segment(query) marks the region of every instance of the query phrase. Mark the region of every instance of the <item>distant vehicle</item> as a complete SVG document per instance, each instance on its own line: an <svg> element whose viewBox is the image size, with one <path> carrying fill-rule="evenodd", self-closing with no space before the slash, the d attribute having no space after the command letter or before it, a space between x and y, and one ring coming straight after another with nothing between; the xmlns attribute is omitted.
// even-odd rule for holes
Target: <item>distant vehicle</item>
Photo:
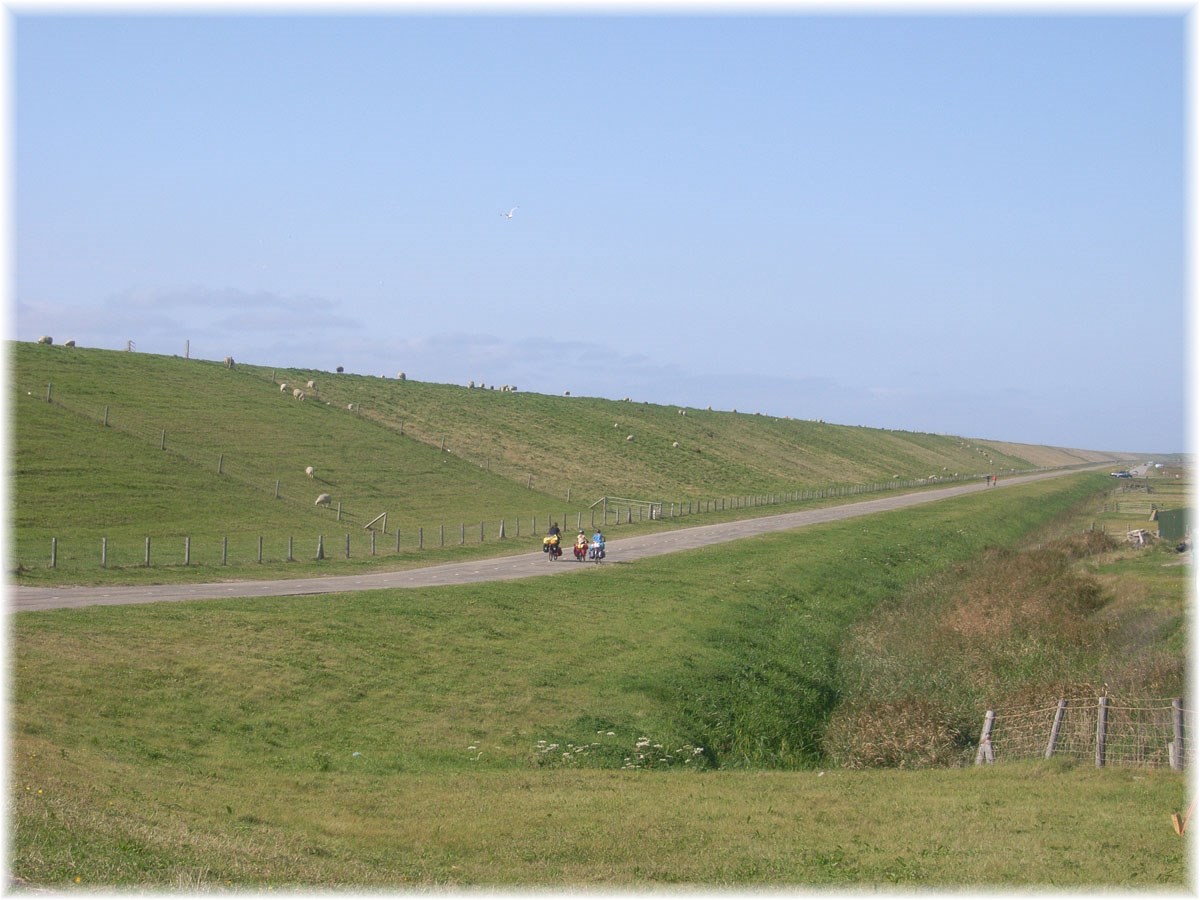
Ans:
<svg viewBox="0 0 1200 900"><path fill-rule="evenodd" d="M1119 471L1110 473L1112 477L1121 478L1131 478L1133 477L1130 472L1126 471Z"/></svg>

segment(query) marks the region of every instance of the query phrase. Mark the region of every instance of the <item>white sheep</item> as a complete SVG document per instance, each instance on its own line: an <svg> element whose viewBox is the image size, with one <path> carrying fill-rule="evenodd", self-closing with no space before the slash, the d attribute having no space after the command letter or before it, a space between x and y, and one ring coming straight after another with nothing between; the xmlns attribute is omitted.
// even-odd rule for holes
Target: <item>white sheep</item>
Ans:
<svg viewBox="0 0 1200 900"><path fill-rule="evenodd" d="M315 505L328 507L332 501L331 495L327 493L322 493L316 498Z"/></svg>
<svg viewBox="0 0 1200 900"><path fill-rule="evenodd" d="M674 441L671 445L673 449L677 449L680 445L678 441Z"/></svg>
<svg viewBox="0 0 1200 900"><path fill-rule="evenodd" d="M350 412L355 410L355 404L351 402L347 404L347 408Z"/></svg>
<svg viewBox="0 0 1200 900"><path fill-rule="evenodd" d="M635 439L633 434L628 434L626 440L627 442L631 442Z"/></svg>
<svg viewBox="0 0 1200 900"><path fill-rule="evenodd" d="M38 344L53 345L53 338L47 335L43 335L38 338L37 342Z"/></svg>
<svg viewBox="0 0 1200 900"><path fill-rule="evenodd" d="M303 401L306 396L304 392L298 388L294 388L292 394L295 399Z"/></svg>
<svg viewBox="0 0 1200 900"><path fill-rule="evenodd" d="M73 348L77 345L74 339L66 340L63 345L64 347Z"/></svg>
<svg viewBox="0 0 1200 900"><path fill-rule="evenodd" d="M314 380L310 380L306 382L306 387L310 390L315 390L316 386Z"/></svg>
<svg viewBox="0 0 1200 900"><path fill-rule="evenodd" d="M406 381L406 374L403 370L397 373L397 379L401 381Z"/></svg>
<svg viewBox="0 0 1200 900"><path fill-rule="evenodd" d="M315 470L313 466L307 466L305 469L305 474L311 479L315 478Z"/></svg>
<svg viewBox="0 0 1200 900"><path fill-rule="evenodd" d="M224 357L224 366L227 368L233 368L235 364L234 358L230 356Z"/></svg>
<svg viewBox="0 0 1200 900"><path fill-rule="evenodd" d="M287 392L289 389L289 385L285 382L280 384L280 388L281 392Z"/></svg>

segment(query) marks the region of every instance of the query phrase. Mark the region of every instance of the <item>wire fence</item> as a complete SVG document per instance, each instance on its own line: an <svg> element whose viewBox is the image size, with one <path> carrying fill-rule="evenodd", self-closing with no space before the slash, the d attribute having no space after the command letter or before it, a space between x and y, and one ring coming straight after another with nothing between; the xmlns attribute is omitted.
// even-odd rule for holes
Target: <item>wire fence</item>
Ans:
<svg viewBox="0 0 1200 900"><path fill-rule="evenodd" d="M1054 706L989 710L985 716L976 763L988 763L1002 760L1064 758L1101 767L1112 766L1183 769L1192 766L1195 752L1192 739L1193 713L1180 698L1154 699L1133 699L1102 697L1098 699L1062 699Z"/></svg>
<svg viewBox="0 0 1200 900"><path fill-rule="evenodd" d="M194 547L189 536L148 536L132 545L54 538L31 559L16 559L17 567L39 565L45 559L53 568L62 563L105 567L250 562L333 556L374 555L497 540L533 535L556 519L564 527L591 529L629 525L648 519L675 519L704 514L769 507L789 503L851 498L859 495L975 480L980 476L948 475L938 477L810 486L790 491L643 501L603 497L587 508L522 516L490 516L470 522L406 523L403 539L398 528L389 534L386 515L376 507L363 514L330 499L331 531L347 527L362 529L352 541L349 534L298 538L269 536L247 534L198 536ZM297 472L278 473L269 459L222 451L195 435L154 425L144 411L69 400L52 384L25 385L18 392L19 402L43 402L168 454L286 504L311 509L322 488L320 481ZM439 439L405 429L406 437L436 446ZM483 464L496 474L506 478L495 460ZM344 413L362 415L359 403ZM459 453L460 458L479 465L479 461Z"/></svg>

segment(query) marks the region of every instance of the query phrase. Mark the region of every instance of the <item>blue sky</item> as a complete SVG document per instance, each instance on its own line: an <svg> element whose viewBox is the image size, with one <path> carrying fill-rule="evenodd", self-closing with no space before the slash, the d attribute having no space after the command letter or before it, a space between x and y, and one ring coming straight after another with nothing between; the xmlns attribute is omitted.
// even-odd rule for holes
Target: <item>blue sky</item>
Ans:
<svg viewBox="0 0 1200 900"><path fill-rule="evenodd" d="M1091 449L1167 452L1185 450L1185 100L1187 23L1181 10L1143 15L874 13L841 17L794 9L769 14L421 14L389 10L353 15L219 13L194 16L25 12L12 17L12 336L118 349L222 359L459 383L516 384L523 390L604 396Z"/></svg>

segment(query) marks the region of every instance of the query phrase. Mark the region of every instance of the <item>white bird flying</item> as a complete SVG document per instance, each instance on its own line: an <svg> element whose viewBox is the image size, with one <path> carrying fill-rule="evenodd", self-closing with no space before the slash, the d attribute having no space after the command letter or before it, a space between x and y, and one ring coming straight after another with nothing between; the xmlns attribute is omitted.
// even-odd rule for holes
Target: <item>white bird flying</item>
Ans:
<svg viewBox="0 0 1200 900"><path fill-rule="evenodd" d="M512 219L515 211L518 207L514 205L507 213L503 212L500 212L500 215L508 219Z"/></svg>

